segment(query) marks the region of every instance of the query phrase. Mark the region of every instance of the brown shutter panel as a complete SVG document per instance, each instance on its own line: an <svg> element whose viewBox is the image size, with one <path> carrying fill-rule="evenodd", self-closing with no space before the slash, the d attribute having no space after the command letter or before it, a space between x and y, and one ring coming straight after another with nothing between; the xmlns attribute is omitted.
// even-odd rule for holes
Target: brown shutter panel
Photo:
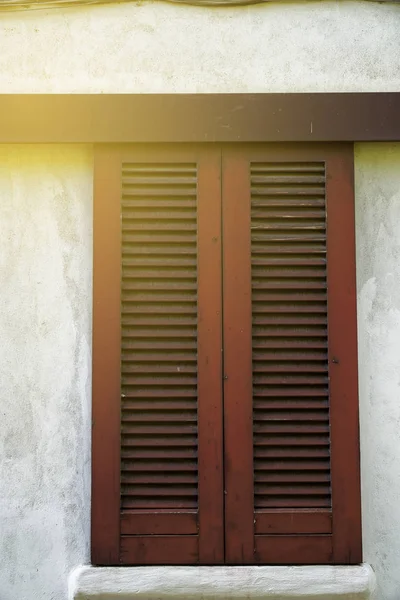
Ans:
<svg viewBox="0 0 400 600"><path fill-rule="evenodd" d="M175 148L157 150L144 149L125 151L120 157L120 207L121 237L120 256L122 260L120 317L121 345L120 388L121 392L120 413L120 539L119 563L124 564L192 564L223 561L223 518L221 336L221 306L220 157L219 152L203 153L192 149L181 151Z"/></svg>
<svg viewBox="0 0 400 600"><path fill-rule="evenodd" d="M225 389L225 424L226 446L226 479L227 561L281 564L356 562L360 560L359 492L354 247L354 229L351 152L344 148L330 151L323 148L287 149L269 147L264 150L233 150L224 160L223 200L224 212L224 257ZM245 470L238 472L229 457L235 451L235 439L241 439L241 462L252 463L253 487Z"/></svg>

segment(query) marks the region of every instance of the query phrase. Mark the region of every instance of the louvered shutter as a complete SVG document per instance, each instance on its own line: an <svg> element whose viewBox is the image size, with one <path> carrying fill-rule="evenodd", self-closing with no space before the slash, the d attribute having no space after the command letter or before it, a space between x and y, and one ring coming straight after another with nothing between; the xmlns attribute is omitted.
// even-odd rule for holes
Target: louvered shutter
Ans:
<svg viewBox="0 0 400 600"><path fill-rule="evenodd" d="M361 560L355 277L353 168L351 146L239 146L231 147L178 147L96 148L94 186L93 424L92 501L92 562L96 564L260 564L355 563Z"/></svg>
<svg viewBox="0 0 400 600"><path fill-rule="evenodd" d="M221 376L221 315L220 152L201 153L197 150L169 148L164 151L143 148L127 151L119 156L120 182L120 202L113 216L120 218L120 452L119 479L120 543L117 561L122 564L196 564L223 561L222 385Z"/></svg>
<svg viewBox="0 0 400 600"><path fill-rule="evenodd" d="M360 561L360 534L358 456L354 250L354 214L352 186L351 151L317 149L285 149L277 148L232 150L223 160L225 397L226 501L227 562L287 564L349 562Z"/></svg>

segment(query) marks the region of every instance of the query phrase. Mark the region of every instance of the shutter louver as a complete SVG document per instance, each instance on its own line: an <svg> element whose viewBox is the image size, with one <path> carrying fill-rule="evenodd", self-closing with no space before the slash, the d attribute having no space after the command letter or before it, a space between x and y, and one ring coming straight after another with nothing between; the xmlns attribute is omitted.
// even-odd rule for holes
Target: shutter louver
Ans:
<svg viewBox="0 0 400 600"><path fill-rule="evenodd" d="M251 168L251 220L253 348L254 472L254 508L330 508L329 409L327 347L326 240L325 177L324 163L252 163Z"/></svg>
<svg viewBox="0 0 400 600"><path fill-rule="evenodd" d="M122 179L122 307L121 313L122 341L121 386L122 390L121 493L122 509L142 509L197 508L197 230L196 205L196 164L131 164L123 164Z"/></svg>

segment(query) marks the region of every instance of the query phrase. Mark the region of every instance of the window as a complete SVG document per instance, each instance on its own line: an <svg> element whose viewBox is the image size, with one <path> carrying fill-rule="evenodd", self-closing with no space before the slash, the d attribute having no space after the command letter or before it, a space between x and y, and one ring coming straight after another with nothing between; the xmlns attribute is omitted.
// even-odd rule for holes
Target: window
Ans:
<svg viewBox="0 0 400 600"><path fill-rule="evenodd" d="M353 145L164 145L96 148L94 192L93 447L92 490L92 563L102 565L211 564L353 564L361 561L353 176Z"/></svg>

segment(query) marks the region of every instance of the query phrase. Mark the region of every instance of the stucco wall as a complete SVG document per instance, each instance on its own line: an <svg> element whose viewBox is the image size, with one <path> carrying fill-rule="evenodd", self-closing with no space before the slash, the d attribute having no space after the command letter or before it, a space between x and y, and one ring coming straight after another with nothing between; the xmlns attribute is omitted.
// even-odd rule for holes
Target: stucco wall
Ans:
<svg viewBox="0 0 400 600"><path fill-rule="evenodd" d="M88 561L90 494L90 379L92 235L92 153L89 147L0 147L0 600L65 600L68 573L75 565ZM395 91L400 89L400 5L330 1L310 3L269 4L236 9L205 9L150 2L47 11L0 13L0 93L47 92L178 92ZM360 145L356 149L357 258L359 295L360 385L364 548L364 558L377 570L380 600L400 599L400 445L399 440L400 406L400 145Z"/></svg>
<svg viewBox="0 0 400 600"><path fill-rule="evenodd" d="M111 6L90 6L62 10L0 13L0 93L55 92L121 93L128 92L237 92L332 91L396 91L400 89L400 5L345 1L271 4L225 9L193 7L145 1Z"/></svg>
<svg viewBox="0 0 400 600"><path fill-rule="evenodd" d="M91 329L92 225L92 150L83 148L0 146L0 492L0 600L64 600L68 573L74 565L87 561L89 556L90 495Z"/></svg>
<svg viewBox="0 0 400 600"><path fill-rule="evenodd" d="M360 407L364 559L372 564L377 573L381 599L398 600L400 596L400 144L370 144L356 146L356 195L357 271L358 298Z"/></svg>

